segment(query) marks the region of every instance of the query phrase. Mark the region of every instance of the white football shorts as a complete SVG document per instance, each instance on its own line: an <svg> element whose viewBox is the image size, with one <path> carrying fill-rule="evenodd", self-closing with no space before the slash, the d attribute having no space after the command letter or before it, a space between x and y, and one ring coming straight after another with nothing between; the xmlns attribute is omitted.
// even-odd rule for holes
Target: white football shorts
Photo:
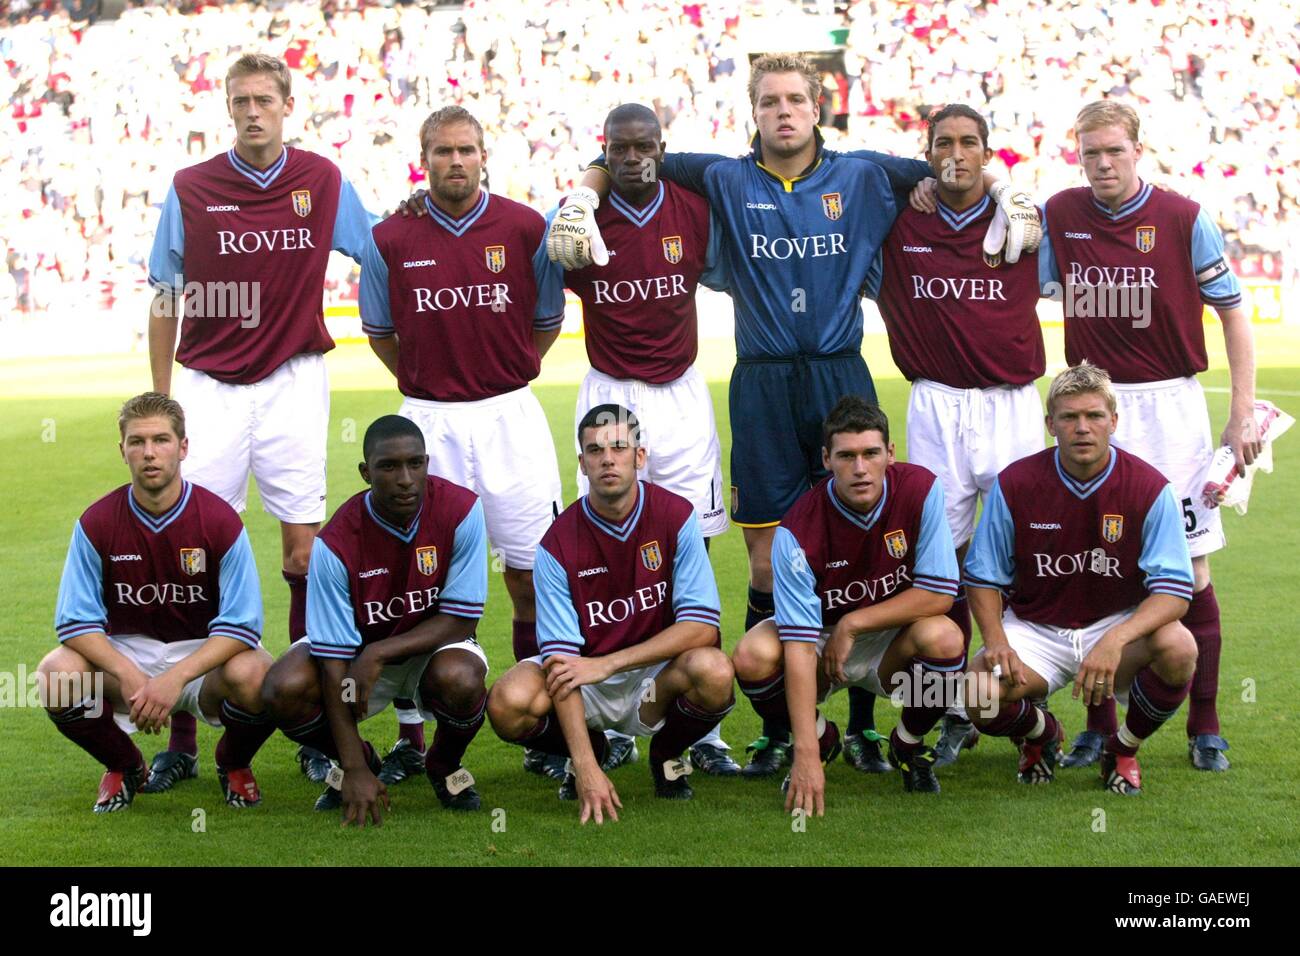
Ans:
<svg viewBox="0 0 1300 956"><path fill-rule="evenodd" d="M946 514L956 548L970 541L975 529L977 502L990 491L999 473L1013 462L1045 448L1043 407L1035 385L993 387L981 389L958 389L920 378L912 384L906 423L908 462L930 469L940 479L944 491Z"/></svg>
<svg viewBox="0 0 1300 956"><path fill-rule="evenodd" d="M561 490L557 460L550 428L542 407L528 386L503 394L479 401L445 402L406 398L397 413L414 421L424 434L431 473L475 491L482 501L487 533L494 551L501 554L508 569L532 570L536 547L561 509Z"/></svg>
<svg viewBox="0 0 1300 956"><path fill-rule="evenodd" d="M833 683L819 699L819 703L841 689L853 686L862 687L879 696L889 697L891 692L883 687L878 671L881 660L902 629L895 627L859 634L855 639L853 647L844 665L844 670L847 681L843 683ZM817 643L817 653L819 661L832 632L825 628L819 636Z"/></svg>
<svg viewBox="0 0 1300 956"><path fill-rule="evenodd" d="M1082 628L1074 629L1060 628L1023 621L1008 607L1004 612L1002 624L1009 644L1025 666L1043 678L1048 686L1048 696L1069 685L1074 681L1082 661L1110 628L1133 615L1135 607L1110 615ZM1115 687L1117 697L1122 690L1126 698L1128 683Z"/></svg>
<svg viewBox="0 0 1300 956"><path fill-rule="evenodd" d="M1118 422L1113 441L1116 446L1139 457L1160 471L1170 481L1182 512L1189 551L1192 557L1203 556L1223 548L1226 544L1219 508L1206 508L1200 494L1206 468L1214 453L1208 409L1201 384L1193 377L1145 383L1113 385L1117 400Z"/></svg>
<svg viewBox="0 0 1300 956"><path fill-rule="evenodd" d="M108 636L108 641L115 649L129 659L149 678L158 676L188 656L205 643L207 639L195 639L173 642L165 642L152 638L136 635ZM202 713L199 705L201 688L206 674L190 680L184 687L171 713L187 712L213 726L222 727L219 714L209 715ZM115 707L113 717L118 726L128 734L135 733L137 729L130 719L129 712L118 712Z"/></svg>
<svg viewBox="0 0 1300 956"><path fill-rule="evenodd" d="M307 524L324 521L326 514L326 450L330 408L329 383L323 354L306 352L289 359L265 379L250 385L225 384L202 372L181 367L174 384L174 395L184 409L190 451L182 466L182 476L218 495L240 513L245 510L250 472L256 480L265 510L284 523Z"/></svg>
<svg viewBox="0 0 1300 956"><path fill-rule="evenodd" d="M610 402L631 409L641 424L641 442L647 451L647 463L639 477L692 501L704 538L720 535L730 526L722 491L721 452L711 395L702 374L693 366L678 379L658 386L635 380L616 379L594 369L589 370L581 385L575 413L574 443L577 448L576 426L590 408ZM590 485L579 467L577 477L578 495L586 495Z"/></svg>
<svg viewBox="0 0 1300 956"><path fill-rule="evenodd" d="M613 730L628 736L652 736L663 727L666 717L653 725L647 725L641 720L639 709L653 685L655 678L670 662L664 661L618 673L598 684L589 684L581 686L587 727L596 731ZM540 655L526 659L540 667L544 662Z"/></svg>

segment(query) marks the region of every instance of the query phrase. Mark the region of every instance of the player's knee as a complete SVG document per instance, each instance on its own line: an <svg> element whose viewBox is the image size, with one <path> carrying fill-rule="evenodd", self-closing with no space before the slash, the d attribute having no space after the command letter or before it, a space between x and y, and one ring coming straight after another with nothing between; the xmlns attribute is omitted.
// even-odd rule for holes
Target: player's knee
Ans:
<svg viewBox="0 0 1300 956"><path fill-rule="evenodd" d="M964 641L960 628L948 617L935 617L927 619L917 633L917 643L918 653L927 657L938 658L952 658L960 656L963 652Z"/></svg>
<svg viewBox="0 0 1300 956"><path fill-rule="evenodd" d="M498 736L504 740L515 741L521 738L536 721L530 711L537 688L519 672L518 666L494 684L488 696L487 707L488 718Z"/></svg>
<svg viewBox="0 0 1300 956"><path fill-rule="evenodd" d="M716 648L695 648L684 655L683 664L695 688L713 695L725 695L730 693L735 673L732 663L725 653Z"/></svg>
<svg viewBox="0 0 1300 956"><path fill-rule="evenodd" d="M309 660L306 666L290 657L285 657L274 663L264 675L261 686L261 699L263 710L277 723L301 717L303 709L317 701L319 694L319 687L314 668Z"/></svg>
<svg viewBox="0 0 1300 956"><path fill-rule="evenodd" d="M422 690L427 692L425 696L456 712L468 710L480 701L484 692L485 669L482 663L467 653L446 652L433 655Z"/></svg>
<svg viewBox="0 0 1300 956"><path fill-rule="evenodd" d="M262 647L238 653L223 665L223 676L231 697L234 698L236 704L246 709L250 707L257 709L261 709L261 694L264 680L273 663L271 656Z"/></svg>
<svg viewBox="0 0 1300 956"><path fill-rule="evenodd" d="M781 667L782 659L781 646L769 622L763 622L751 629L741 640L733 651L732 659L735 675L742 680L757 680L772 674Z"/></svg>
<svg viewBox="0 0 1300 956"><path fill-rule="evenodd" d="M70 687L73 682L80 684L84 683L83 675L91 670L89 663L82 655L64 646L60 646L49 652L38 665L38 687L43 707L52 712L58 712L76 704L91 692L92 688Z"/></svg>
<svg viewBox="0 0 1300 956"><path fill-rule="evenodd" d="M1196 642L1190 631L1179 622L1173 622L1157 630L1152 636L1154 657L1159 663L1163 672L1177 680L1190 679L1195 669L1198 653Z"/></svg>

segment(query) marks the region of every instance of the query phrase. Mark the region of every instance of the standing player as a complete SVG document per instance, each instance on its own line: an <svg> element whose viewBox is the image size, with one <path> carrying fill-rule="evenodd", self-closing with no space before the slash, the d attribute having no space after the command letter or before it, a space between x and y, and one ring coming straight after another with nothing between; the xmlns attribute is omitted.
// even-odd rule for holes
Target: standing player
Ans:
<svg viewBox="0 0 1300 956"><path fill-rule="evenodd" d="M504 580L513 605L513 643L516 660L536 654L535 615L532 570L536 545L560 508L560 483L554 447L546 416L528 384L540 371L540 359L559 335L564 306L562 279L550 267L544 248L545 221L536 211L479 187L486 156L481 124L465 109L453 105L431 113L420 129L421 158L430 183L423 217L395 215L374 227L374 240L363 267L360 300L363 326L377 355L394 374L404 399L398 413L415 421L424 433L432 472L473 490L482 500L488 537L503 562ZM541 755L525 765L541 773Z"/></svg>
<svg viewBox="0 0 1300 956"><path fill-rule="evenodd" d="M449 809L473 811L481 805L472 777L460 764L467 747L483 723L487 661L473 634L486 598L485 540L482 507L473 492L430 474L421 429L406 418L388 414L367 428L359 472L371 489L357 494L340 506L313 544L308 605L308 637L295 643L269 670L263 692L268 711L289 738L339 760L345 774L341 789L327 788L315 805L318 811L344 807L344 822L381 821L380 801L387 805L387 792L373 747L359 737L357 725L399 698L414 699L425 720L437 720L437 729L423 765L441 804ZM350 694L344 694L345 679L352 681Z"/></svg>
<svg viewBox="0 0 1300 956"><path fill-rule="evenodd" d="M592 367L582 381L575 412L575 427L597 404L616 404L630 409L641 423L641 446L646 453L644 478L692 501L706 543L729 527L722 492L721 452L708 385L693 363L697 353L696 287L699 282L713 283L707 272L717 259L718 230L711 227L708 203L700 196L657 176L664 152L660 123L652 110L636 103L616 107L606 118L604 132L613 190L596 217L611 257L609 265L566 272L562 281L582 300L586 349ZM733 775L741 772L716 728L690 748L692 764L710 774ZM588 493L589 484L580 467L578 477L578 496ZM635 746L624 738L610 742L612 746Z"/></svg>
<svg viewBox="0 0 1300 956"><path fill-rule="evenodd" d="M704 196L721 226L721 261L734 302L738 359L728 395L731 412L731 518L743 528L751 573L746 630L773 613L771 547L777 523L800 495L823 478L820 427L831 407L847 393L875 401L874 385L861 353L863 320L859 295L877 253L903 201L900 194L931 175L928 164L867 151L840 153L824 148L817 124L821 76L799 56L763 56L752 64L749 90L756 130L750 155L738 159L708 154L666 154L662 168L663 176ZM571 269L606 259L594 213L601 199L594 189L608 190L608 175L596 167L584 174L584 186L570 194L550 230L551 255ZM886 769L876 742L863 736L872 727L870 700L851 693L852 716L845 757L861 769ZM1023 243L1036 248L1036 222L1026 223L1019 195L999 187L999 202L1013 218L1007 235L1007 261L1016 262ZM745 773L750 776L773 775L789 761L790 745L768 724Z"/></svg>
<svg viewBox="0 0 1300 956"><path fill-rule="evenodd" d="M885 413L856 395L837 402L823 425L823 457L830 476L802 496L781 522L773 542L776 614L748 631L732 654L740 687L765 720L793 729L794 761L787 783L786 808L823 815L825 781L822 765L839 751L839 729L817 713L817 703L844 686L865 685L876 694L888 694L901 683L905 704L889 742L889 759L899 768L906 791L939 793L932 752L923 739L943 715L942 695L933 694L934 683L947 684L964 670L962 633L946 615L958 587L958 571L945 515L943 485L925 468L896 462Z"/></svg>
<svg viewBox="0 0 1300 956"><path fill-rule="evenodd" d="M55 624L61 645L39 663L47 710L59 731L106 767L94 811L101 814L126 809L149 776L141 754L128 735L138 730L157 733L179 712L225 727L214 754L225 803L241 809L261 802L250 761L275 728L263 713L259 692L272 658L260 646L262 611L259 580L247 534L236 513L217 496L180 476L188 445L182 406L160 393L144 393L126 402L119 413L120 449L132 481L100 499L83 513L74 529L59 591ZM94 699L84 691L92 679L97 688Z"/></svg>
<svg viewBox="0 0 1300 956"><path fill-rule="evenodd" d="M1044 346L1036 309L1039 296L1037 253L1029 252L1013 263L982 255L983 237L997 207L985 193L979 170L992 159L986 119L968 106L953 103L930 116L926 155L937 181L937 216L904 207L895 221L868 282L867 293L878 301L895 363L912 385L907 416L908 461L933 471L943 484L947 518L961 567L974 529L977 505L1005 466L1044 448L1042 407L1034 381L1045 371ZM979 737L958 706L946 716L936 749L936 767L953 762L962 746ZM972 635L965 593L960 588L949 615L960 627L967 652Z"/></svg>
<svg viewBox="0 0 1300 956"><path fill-rule="evenodd" d="M1205 396L1194 375L1208 368L1202 315L1205 304L1214 308L1222 321L1231 385L1231 407L1220 441L1233 449L1240 474L1261 450L1253 416L1255 373L1252 330L1238 284L1224 256L1223 236L1209 214L1193 201L1142 182L1136 168L1143 151L1135 110L1112 100L1085 105L1076 118L1079 151L1089 187L1066 190L1052 197L1045 206L1050 238L1039 261L1044 281L1065 284L1065 352L1070 365L1089 360L1108 370L1115 383L1119 420L1114 443L1152 464L1173 483L1193 563L1195 590L1183 623L1198 643L1197 669L1190 694L1187 727L1190 760L1198 770L1225 771L1229 767L1216 709L1221 638L1219 609L1210 577L1208 555L1225 545L1219 510L1203 506L1200 489L1204 469L1214 451ZM1087 730L1076 740L1065 766L1086 766L1097 759L1105 735L1114 731L1117 720L1112 699L1090 709ZM1093 299L1126 303L1130 307L1113 310L1084 307Z"/></svg>
<svg viewBox="0 0 1300 956"><path fill-rule="evenodd" d="M188 478L212 491L241 513L245 507L249 472L256 478L265 509L281 521L283 575L290 588L289 641L304 636L308 562L314 535L325 515L326 444L329 415L329 390L323 353L334 347L323 320L322 291L328 254L335 248L359 262L370 241L371 218L335 165L314 153L283 146L283 124L294 108L288 68L279 58L249 53L234 62L226 77L227 108L236 130L235 146L225 153L177 173L165 200L149 262L150 281L156 290L148 328L153 389L164 394L174 391L187 409L193 444L186 470ZM194 723L185 717L174 722L168 750L154 757L149 793L164 790L197 773ZM321 780L327 765L300 752L304 769ZM182 365L172 389L172 357Z"/></svg>
<svg viewBox="0 0 1300 956"><path fill-rule="evenodd" d="M1045 700L1073 680L1074 695L1093 705L1127 692L1127 720L1104 743L1101 772L1104 785L1113 792L1133 795L1142 787L1136 751L1177 709L1187 693L1196 658L1195 641L1178 619L1187 611L1192 591L1192 568L1173 491L1163 475L1137 457L1110 447L1116 428L1116 399L1105 371L1083 362L1054 378L1047 397L1047 426L1058 445L1016 462L1002 472L989 495L965 567L964 580L984 644L971 669L983 679L968 683L967 712L984 734L1013 738L1021 747L1018 780L1029 785L1052 781L1063 731Z"/></svg>
<svg viewBox="0 0 1300 956"><path fill-rule="evenodd" d="M541 655L519 662L494 685L488 710L495 730L505 740L571 758L572 772L559 791L562 799L580 799L583 824L592 814L599 825L605 813L616 820L621 803L601 764L607 744L604 729L614 728L631 735L652 735L649 758L657 797L688 800L694 795L686 778L692 767L679 759L683 750L723 718L733 704L731 665L719 647L719 598L692 503L660 487L636 479L645 462L645 450L639 446L637 418L624 407L610 404L592 407L579 425L580 461L591 491L568 508L549 529L537 550L538 635Z"/></svg>

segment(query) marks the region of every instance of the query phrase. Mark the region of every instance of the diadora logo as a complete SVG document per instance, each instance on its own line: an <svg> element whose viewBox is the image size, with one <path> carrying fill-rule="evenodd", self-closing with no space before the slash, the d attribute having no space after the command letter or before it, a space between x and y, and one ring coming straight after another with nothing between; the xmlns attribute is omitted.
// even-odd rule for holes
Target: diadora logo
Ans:
<svg viewBox="0 0 1300 956"><path fill-rule="evenodd" d="M1030 528L1034 530L1061 530L1062 528L1061 524L1056 522L1030 522Z"/></svg>
<svg viewBox="0 0 1300 956"><path fill-rule="evenodd" d="M762 203L746 202L745 207L748 209L776 211L776 205L771 203Z"/></svg>
<svg viewBox="0 0 1300 956"><path fill-rule="evenodd" d="M403 262L403 268L407 269L424 267L436 265L436 260L432 259L427 259L425 260L415 260Z"/></svg>
<svg viewBox="0 0 1300 956"><path fill-rule="evenodd" d="M580 570L578 573L578 578L583 578L595 575L608 573L608 568L604 566L603 566Z"/></svg>
<svg viewBox="0 0 1300 956"><path fill-rule="evenodd" d="M825 567L827 569L832 569L844 567L847 567L849 563L847 560L837 560L826 563Z"/></svg>
<svg viewBox="0 0 1300 956"><path fill-rule="evenodd" d="M206 211L210 213L219 212L239 212L241 208L237 205L230 204L232 205L210 205L206 207Z"/></svg>
<svg viewBox="0 0 1300 956"><path fill-rule="evenodd" d="M933 251L932 247L928 246L919 246L903 245L902 251L910 253L932 253Z"/></svg>
<svg viewBox="0 0 1300 956"><path fill-rule="evenodd" d="M384 567L381 567L361 572L357 575L359 579L365 579L390 573L388 568Z"/></svg>
<svg viewBox="0 0 1300 956"><path fill-rule="evenodd" d="M128 561L143 561L142 556L138 554L122 554L118 555L110 555L110 560L113 562Z"/></svg>
<svg viewBox="0 0 1300 956"><path fill-rule="evenodd" d="M1064 233L1064 237L1068 239L1073 239L1092 240L1093 237L1091 233L1085 232L1067 232Z"/></svg>

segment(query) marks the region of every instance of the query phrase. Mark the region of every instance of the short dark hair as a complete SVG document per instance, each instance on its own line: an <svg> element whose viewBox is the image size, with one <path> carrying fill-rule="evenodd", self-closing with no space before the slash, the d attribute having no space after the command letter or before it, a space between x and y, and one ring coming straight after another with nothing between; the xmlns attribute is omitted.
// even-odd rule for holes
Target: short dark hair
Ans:
<svg viewBox="0 0 1300 956"><path fill-rule="evenodd" d="M583 445L582 435L585 430L613 424L626 424L629 431L629 438L634 446L639 445L639 421L633 411L614 403L606 403L592 407L580 420L577 430L577 439L580 451Z"/></svg>
<svg viewBox="0 0 1300 956"><path fill-rule="evenodd" d="M848 395L841 398L827 416L823 423L823 445L828 453L831 448L833 436L840 433L858 433L875 430L879 432L887 446L889 442L889 425L887 417L880 407L867 401L858 395Z"/></svg>
<svg viewBox="0 0 1300 956"><path fill-rule="evenodd" d="M943 120L956 117L962 117L974 120L977 125L981 142L984 148L988 148L989 128L987 121L980 113L968 105L959 103L945 105L936 112L931 113L927 119L927 150L932 149L936 126Z"/></svg>
<svg viewBox="0 0 1300 956"><path fill-rule="evenodd" d="M654 111L647 106L637 103L624 103L611 110L605 119L604 128L605 139L608 143L610 129L617 124L627 122L644 122L650 124L654 129L656 138L662 135L662 128L658 117Z"/></svg>
<svg viewBox="0 0 1300 956"><path fill-rule="evenodd" d="M423 433L418 425L410 419L399 415L391 414L376 419L368 428L363 439L363 458L369 462L378 444L391 438L411 437L419 440L421 447L425 444Z"/></svg>

